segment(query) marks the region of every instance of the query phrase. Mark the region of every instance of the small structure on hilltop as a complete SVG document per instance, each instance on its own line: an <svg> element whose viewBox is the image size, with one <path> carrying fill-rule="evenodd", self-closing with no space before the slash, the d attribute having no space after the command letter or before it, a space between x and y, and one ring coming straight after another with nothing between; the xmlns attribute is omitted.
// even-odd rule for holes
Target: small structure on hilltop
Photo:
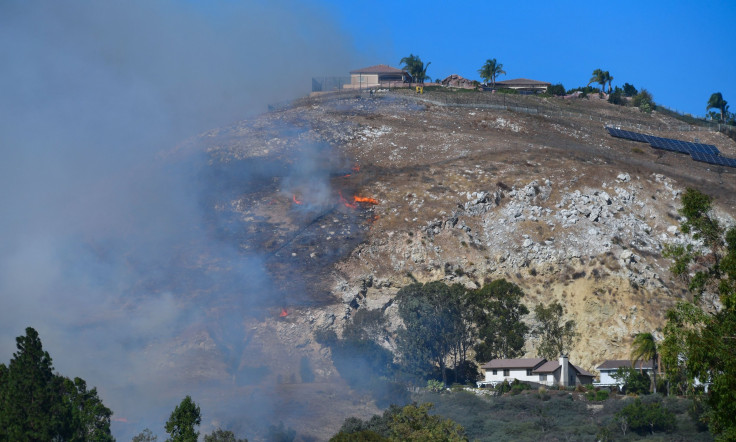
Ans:
<svg viewBox="0 0 736 442"><path fill-rule="evenodd" d="M343 86L344 89L362 89L376 87L391 87L402 86L406 83L410 82L412 78L410 74L406 71L383 64L377 65L350 71L350 83Z"/></svg>
<svg viewBox="0 0 736 442"><path fill-rule="evenodd" d="M520 92L533 93L544 93L551 84L552 83L522 78L508 80L496 81L495 85L496 89L513 89Z"/></svg>
<svg viewBox="0 0 736 442"><path fill-rule="evenodd" d="M456 88L471 89L476 88L477 84L473 81L465 78L457 74L452 74L441 81L440 84L443 86Z"/></svg>
<svg viewBox="0 0 736 442"><path fill-rule="evenodd" d="M567 355L561 355L558 361L548 361L543 358L517 359L494 359L480 367L485 371L485 380L477 382L478 387L489 385L495 386L504 381L511 382L515 379L525 382L548 386L558 386L565 387L570 386L592 384L595 375L580 368L570 363Z"/></svg>

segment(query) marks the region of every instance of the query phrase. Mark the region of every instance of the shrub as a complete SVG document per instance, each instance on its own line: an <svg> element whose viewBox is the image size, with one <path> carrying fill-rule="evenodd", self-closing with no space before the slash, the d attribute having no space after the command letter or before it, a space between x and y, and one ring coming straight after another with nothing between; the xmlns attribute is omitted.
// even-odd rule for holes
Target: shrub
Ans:
<svg viewBox="0 0 736 442"><path fill-rule="evenodd" d="M552 85L548 87L546 92L551 95L562 96L560 95L565 95L566 91L564 87L561 83L557 83L559 84Z"/></svg>
<svg viewBox="0 0 736 442"><path fill-rule="evenodd" d="M631 97L636 96L638 92L636 88L632 85L626 82L623 86L623 92L626 97Z"/></svg>
<svg viewBox="0 0 736 442"><path fill-rule="evenodd" d="M641 399L636 398L634 402L626 406L616 414L616 418L627 422L630 429L642 435L649 431L652 435L656 431L665 431L669 432L676 429L676 420L674 414L662 406L661 401L654 402L647 404L642 403Z"/></svg>
<svg viewBox="0 0 736 442"><path fill-rule="evenodd" d="M650 113L655 107L652 94L645 89L642 89L639 93L632 98L631 102L632 106L637 107L643 112Z"/></svg>
<svg viewBox="0 0 736 442"><path fill-rule="evenodd" d="M440 392L444 390L444 384L440 381L432 379L431 379L427 381L427 390L433 392Z"/></svg>
<svg viewBox="0 0 736 442"><path fill-rule="evenodd" d="M604 401L608 399L609 397L609 392L605 390L601 390L595 393L595 400L600 401Z"/></svg>

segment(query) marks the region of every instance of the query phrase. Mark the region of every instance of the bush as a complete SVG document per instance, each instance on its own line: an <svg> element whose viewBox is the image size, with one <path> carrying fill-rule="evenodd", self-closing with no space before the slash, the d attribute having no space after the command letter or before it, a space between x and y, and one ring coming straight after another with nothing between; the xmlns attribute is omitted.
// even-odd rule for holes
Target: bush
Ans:
<svg viewBox="0 0 736 442"><path fill-rule="evenodd" d="M597 392L596 391L595 400L598 401L604 401L608 399L609 397L609 392L605 390L601 390Z"/></svg>
<svg viewBox="0 0 736 442"><path fill-rule="evenodd" d="M650 113L655 107L652 95L646 89L642 89L639 93L632 98L631 102L632 106L637 107L643 112Z"/></svg>
<svg viewBox="0 0 736 442"><path fill-rule="evenodd" d="M634 402L626 406L616 414L616 418L627 422L630 429L642 435L648 432L652 434L656 431L665 431L669 432L676 429L676 420L674 414L663 407L661 401L654 402L647 404L642 403L641 399L637 398Z"/></svg>
<svg viewBox="0 0 736 442"><path fill-rule="evenodd" d="M440 392L444 390L444 384L440 381L432 379L427 381L427 390L433 392Z"/></svg>
<svg viewBox="0 0 736 442"><path fill-rule="evenodd" d="M650 379L648 375L630 367L621 367L611 376L624 384L623 388L623 392L627 394L647 394L649 391L650 383Z"/></svg>
<svg viewBox="0 0 736 442"><path fill-rule="evenodd" d="M626 105L626 99L624 96L622 89L621 89L617 86L611 94L609 94L608 101L609 103L617 105Z"/></svg>
<svg viewBox="0 0 736 442"><path fill-rule="evenodd" d="M564 87L561 83L557 83L559 84L552 85L548 87L546 93L553 95L559 96L564 95L566 91Z"/></svg>
<svg viewBox="0 0 736 442"><path fill-rule="evenodd" d="M625 83L623 87L623 92L626 97L631 97L636 96L638 92L636 88L632 85L628 83Z"/></svg>

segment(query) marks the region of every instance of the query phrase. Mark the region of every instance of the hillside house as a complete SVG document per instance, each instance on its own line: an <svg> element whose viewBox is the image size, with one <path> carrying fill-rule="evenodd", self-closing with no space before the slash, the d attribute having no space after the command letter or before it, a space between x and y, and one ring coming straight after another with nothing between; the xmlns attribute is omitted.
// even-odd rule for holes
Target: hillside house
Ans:
<svg viewBox="0 0 736 442"><path fill-rule="evenodd" d="M557 361L549 361L543 358L517 359L494 359L480 367L485 371L485 379L477 383L479 387L485 385L494 386L505 381L512 382L515 378L520 381L548 386L558 385L564 387L585 384L592 384L595 375L580 368L571 363L566 355L562 355Z"/></svg>
<svg viewBox="0 0 736 442"><path fill-rule="evenodd" d="M551 84L551 83L528 79L522 78L509 80L495 81L495 89L512 89L517 90L523 93L544 93Z"/></svg>
<svg viewBox="0 0 736 442"><path fill-rule="evenodd" d="M391 67L383 64L377 65L355 70L350 72L350 78L351 80L349 85L343 85L347 89L361 89L375 87L390 87L404 84L411 81L411 77L409 73L400 69Z"/></svg>
<svg viewBox="0 0 736 442"><path fill-rule="evenodd" d="M616 373L619 368L628 368L632 367L632 360L606 360L595 369L600 372L600 382L597 382L596 385L603 386L618 386L620 389L624 384L612 377L612 375ZM635 368L636 370L640 370L651 376L653 372L653 367L651 359L650 361L637 361Z"/></svg>

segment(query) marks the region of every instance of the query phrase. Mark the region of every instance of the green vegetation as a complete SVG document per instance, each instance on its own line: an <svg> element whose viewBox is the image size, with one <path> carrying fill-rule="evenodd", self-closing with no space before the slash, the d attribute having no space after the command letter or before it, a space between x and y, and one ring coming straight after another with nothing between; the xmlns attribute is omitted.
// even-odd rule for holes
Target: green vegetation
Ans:
<svg viewBox="0 0 736 442"><path fill-rule="evenodd" d="M684 386L679 389L695 394L695 380L712 383L704 397L705 408L702 417L713 434L724 440L736 439L736 380L736 293L736 226L725 230L712 213L712 198L694 189L687 189L682 196L682 206L679 213L687 219L680 226L681 231L702 241L702 245L674 246L667 247L664 254L674 260L670 271L688 283L694 299L689 302L679 302L676 307L667 313L667 324L664 330L665 337L660 350L667 375L673 379L681 379Z"/></svg>
<svg viewBox="0 0 736 442"><path fill-rule="evenodd" d="M572 347L573 341L577 335L576 330L576 325L574 320L563 321L563 305L556 301L547 306L540 304L534 308L534 317L536 324L530 333L537 341L537 355L550 360L554 360L562 354L567 354Z"/></svg>
<svg viewBox="0 0 736 442"><path fill-rule="evenodd" d="M608 83L609 85L609 93L611 89L611 84L614 78L610 74L608 71L604 71L600 69L595 69L592 74L592 76L587 86L593 83L597 83L601 85L600 93L604 91L605 84Z"/></svg>
<svg viewBox="0 0 736 442"><path fill-rule="evenodd" d="M642 371L637 370L631 367L621 367L611 376L623 385L623 392L635 394L647 394L650 390L651 381L648 375Z"/></svg>
<svg viewBox="0 0 736 442"><path fill-rule="evenodd" d="M626 97L631 97L636 96L638 92L634 85L628 83L624 83L623 88L623 92Z"/></svg>
<svg viewBox="0 0 736 442"><path fill-rule="evenodd" d="M634 402L625 406L620 411L616 413L616 419L620 424L622 429L627 427L641 435L645 434L648 432L653 435L657 431L671 432L677 428L675 415L664 407L662 405L661 399L655 402L643 403L641 399L637 398Z"/></svg>
<svg viewBox="0 0 736 442"><path fill-rule="evenodd" d="M356 418L347 418L339 433L329 440L332 442L351 441L435 441L458 442L467 440L464 428L452 420L443 418L438 415L430 415L429 411L433 408L433 403L424 403L420 405L414 403L401 408L394 406L385 411L382 416L375 415L369 420L364 422Z"/></svg>
<svg viewBox="0 0 736 442"><path fill-rule="evenodd" d="M725 122L729 107L726 100L725 100L720 92L712 94L709 99L707 104L706 111L713 109L718 109L720 112L720 121Z"/></svg>
<svg viewBox="0 0 736 442"><path fill-rule="evenodd" d="M409 56L403 57L400 61L401 66L402 64L402 69L406 70L412 77L412 81L415 83L423 83L427 77L427 70L431 62L429 62L425 65L422 61L420 57L410 54Z"/></svg>
<svg viewBox="0 0 736 442"><path fill-rule="evenodd" d="M653 392L657 393L658 354L656 341L654 337L651 333L640 333L635 336L633 342L633 347L631 353L632 367L636 367L637 362L644 360L652 361L653 373Z"/></svg>
<svg viewBox="0 0 736 442"><path fill-rule="evenodd" d="M211 435L204 435L204 442L248 442L247 439L238 439L232 431L227 431L222 429L218 427Z"/></svg>
<svg viewBox="0 0 736 442"><path fill-rule="evenodd" d="M548 87L546 93L550 95L560 96L565 95L566 90L565 90L564 86L560 83L556 84L555 84Z"/></svg>
<svg viewBox="0 0 736 442"><path fill-rule="evenodd" d="M641 112L649 113L656 108L656 106L653 100L653 96L646 89L642 89L641 91L632 98L631 105L640 109Z"/></svg>
<svg viewBox="0 0 736 442"><path fill-rule="evenodd" d="M495 58L492 59L488 59L478 72L484 81L491 84L491 87L495 87L496 77L502 74L507 74L503 69L503 64L497 62Z"/></svg>
<svg viewBox="0 0 736 442"><path fill-rule="evenodd" d="M166 432L170 434L171 438L169 440L173 442L190 442L198 440L199 432L194 428L201 424L200 408L194 402L188 394L172 412L165 426Z"/></svg>
<svg viewBox="0 0 736 442"><path fill-rule="evenodd" d="M455 382L465 383L475 381L478 375L476 366L468 360L469 350L474 348L477 362L484 362L497 357L517 357L523 353L524 341L528 328L520 319L529 312L521 303L523 292L519 287L504 280L496 280L477 290L468 290L460 284L449 286L440 281L425 284L415 283L401 289L395 297L404 326L397 331L397 344L404 370L426 379L435 376L435 370L439 370L438 376L446 386L449 372L453 374ZM453 363L452 370L448 371L445 362L449 358Z"/></svg>
<svg viewBox="0 0 736 442"><path fill-rule="evenodd" d="M27 327L25 336L16 337L17 350L7 367L0 363L0 440L30 441L35 440L88 440L111 441L110 422L112 411L104 406L97 394L96 387L88 391L85 380L77 377L73 380L53 373L52 357L44 350L40 338L35 329Z"/></svg>

